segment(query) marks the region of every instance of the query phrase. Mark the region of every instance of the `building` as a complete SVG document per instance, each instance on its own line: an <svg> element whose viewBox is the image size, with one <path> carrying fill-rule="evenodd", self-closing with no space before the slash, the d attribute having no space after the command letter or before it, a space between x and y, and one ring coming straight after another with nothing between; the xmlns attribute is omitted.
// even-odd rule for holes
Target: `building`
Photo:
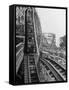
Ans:
<svg viewBox="0 0 69 90"><path fill-rule="evenodd" d="M55 34L51 33L43 33L42 38L42 47L45 47L47 49L55 49L56 47L56 45Z"/></svg>

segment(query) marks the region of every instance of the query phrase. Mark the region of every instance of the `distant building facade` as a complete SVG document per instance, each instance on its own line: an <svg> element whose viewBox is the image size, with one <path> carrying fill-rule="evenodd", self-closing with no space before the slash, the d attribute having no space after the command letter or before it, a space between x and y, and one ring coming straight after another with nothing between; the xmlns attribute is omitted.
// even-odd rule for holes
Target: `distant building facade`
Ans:
<svg viewBox="0 0 69 90"><path fill-rule="evenodd" d="M55 34L51 33L44 33L42 36L42 46L44 46L48 49L55 49L56 47L56 45Z"/></svg>

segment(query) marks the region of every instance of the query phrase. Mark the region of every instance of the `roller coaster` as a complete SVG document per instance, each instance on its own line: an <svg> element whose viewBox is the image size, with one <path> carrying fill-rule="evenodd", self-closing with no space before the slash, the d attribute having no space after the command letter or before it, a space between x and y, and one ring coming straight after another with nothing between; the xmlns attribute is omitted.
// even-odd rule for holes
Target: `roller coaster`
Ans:
<svg viewBox="0 0 69 90"><path fill-rule="evenodd" d="M54 54L56 53L52 54L52 52L48 51L49 52L45 51L41 51L39 48L41 47L41 34L42 34L41 30L40 23L37 13L35 9L31 7L29 7L25 9L24 19L25 17L24 22L25 22L23 26L24 26L24 32L22 36L22 31L20 31L16 30L16 78L17 82L24 83L24 84L31 83L49 82L51 81L55 82L53 81L66 81L66 62L65 58L63 58L57 55ZM18 30L18 27L17 28Z"/></svg>

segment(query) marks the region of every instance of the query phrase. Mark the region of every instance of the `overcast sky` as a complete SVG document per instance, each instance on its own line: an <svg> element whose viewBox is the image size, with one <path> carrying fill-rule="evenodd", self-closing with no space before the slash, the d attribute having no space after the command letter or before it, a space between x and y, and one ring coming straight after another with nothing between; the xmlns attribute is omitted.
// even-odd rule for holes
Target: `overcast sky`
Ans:
<svg viewBox="0 0 69 90"><path fill-rule="evenodd" d="M58 47L59 43L59 37L61 37L65 35L66 27L66 23L65 25L66 21L65 23L66 20L65 15L66 13L64 9L57 9L43 8L36 8L36 10L39 16L41 24L42 32L45 33L54 33L56 36L56 42Z"/></svg>

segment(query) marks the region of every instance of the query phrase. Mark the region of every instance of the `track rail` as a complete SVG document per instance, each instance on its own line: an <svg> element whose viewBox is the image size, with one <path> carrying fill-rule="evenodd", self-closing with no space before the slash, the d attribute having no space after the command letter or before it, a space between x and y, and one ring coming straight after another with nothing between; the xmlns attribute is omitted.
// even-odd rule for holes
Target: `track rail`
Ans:
<svg viewBox="0 0 69 90"><path fill-rule="evenodd" d="M65 60L59 57L58 56L58 60L54 59L56 57L49 54L47 53L49 52L45 52L43 53L42 51L42 56L45 60L45 58L49 60L51 60L58 64L59 66L65 70L66 70L66 65L62 65L64 64L57 62L60 60L64 62ZM43 57L43 55L44 55L44 56ZM51 56L52 56L52 57L51 58ZM59 60L59 58L60 58L60 59Z"/></svg>
<svg viewBox="0 0 69 90"><path fill-rule="evenodd" d="M66 79L66 70L58 64L55 62L49 59L45 59L50 63L51 63L56 70L65 81Z"/></svg>
<svg viewBox="0 0 69 90"><path fill-rule="evenodd" d="M56 81L65 81L66 79L66 77L65 79L59 71L61 70L62 71L61 67L59 70L49 61L45 59L40 58L40 60L47 68L48 66L49 75L53 75L51 76L54 77ZM64 74L64 71L63 72Z"/></svg>

